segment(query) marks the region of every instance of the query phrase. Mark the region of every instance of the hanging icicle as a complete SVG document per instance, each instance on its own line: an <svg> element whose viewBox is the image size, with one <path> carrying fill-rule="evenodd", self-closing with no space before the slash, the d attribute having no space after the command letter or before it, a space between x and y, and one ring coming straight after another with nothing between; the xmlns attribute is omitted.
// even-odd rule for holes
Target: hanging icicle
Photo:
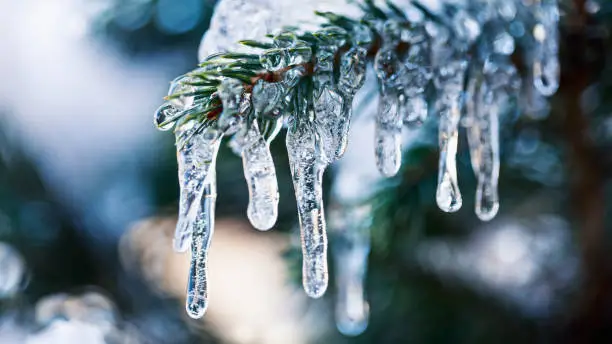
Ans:
<svg viewBox="0 0 612 344"><path fill-rule="evenodd" d="M267 230L273 227L276 222L278 214L278 209L279 195L275 168L269 148L268 144L260 132L256 121L247 127L242 150L242 156L244 172L249 191L249 202L247 210L248 217L252 225L259 230Z"/></svg>
<svg viewBox="0 0 612 344"><path fill-rule="evenodd" d="M556 92L559 86L559 71L560 69L558 55L558 30L559 12L557 0L534 0L533 6L533 10L536 23L533 27L532 35L534 39L533 55L533 68L534 86L543 96L551 96Z"/></svg>
<svg viewBox="0 0 612 344"><path fill-rule="evenodd" d="M461 112L461 100L463 79L467 63L462 57L458 57L454 60L448 61L447 65L440 68L435 78L439 94L437 101L438 111L440 112L439 127L439 144L440 152L438 176L438 184L436 194L436 200L440 209L446 212L456 212L462 207L462 197L460 192L457 178L456 159L458 140L458 128Z"/></svg>
<svg viewBox="0 0 612 344"><path fill-rule="evenodd" d="M302 276L304 289L307 295L314 298L321 297L326 291L328 284L327 243L326 223L324 215L322 181L324 172L327 165L326 156L317 136L317 129L313 121L314 113L311 101L304 90L299 89L295 101L294 108L296 112L289 123L286 141L287 149L296 198L302 240L303 266Z"/></svg>
<svg viewBox="0 0 612 344"><path fill-rule="evenodd" d="M375 57L374 66L378 76L380 91L379 108L376 120L375 139L376 145L375 150L377 165L383 175L389 177L396 175L400 168L401 162L401 137L403 122L400 112L400 95L402 91L401 84L404 80L406 70L400 61L396 49L399 43L401 32L398 23L393 20L389 20L384 23L382 34L382 46Z"/></svg>
<svg viewBox="0 0 612 344"><path fill-rule="evenodd" d="M410 47L403 62L407 71L406 75L404 79L402 103L401 111L404 124L411 126L420 125L426 120L428 113L428 104L425 95L426 88L432 76L431 69L431 50L429 38L425 28L422 24L408 30L406 41L410 43Z"/></svg>
<svg viewBox="0 0 612 344"><path fill-rule="evenodd" d="M334 59L339 47L345 44L345 39L346 33L343 29L334 27L328 27L319 37L319 46L315 56L314 73L312 78L313 82L313 97L317 128L321 139L322 148L328 162L331 163L342 156L346 148L347 141L344 132L344 128L348 127L348 123L349 119L344 111L346 100L338 90L334 81Z"/></svg>
<svg viewBox="0 0 612 344"><path fill-rule="evenodd" d="M186 309L189 316L195 319L201 318L205 314L208 304L208 271L207 267L208 253L214 229L214 217L216 197L216 175L213 162L212 169L208 179L208 183L204 185L202 195L194 210L196 216L193 223L191 245L191 260L187 290Z"/></svg>
<svg viewBox="0 0 612 344"><path fill-rule="evenodd" d="M371 223L371 210L369 206L342 206L338 205L330 211L330 230L333 238L332 251L335 268L335 280L337 289L335 315L337 328L342 333L349 336L355 336L360 334L367 328L369 317L369 306L365 297L365 281L367 270L367 263L370 247L369 227Z"/></svg>

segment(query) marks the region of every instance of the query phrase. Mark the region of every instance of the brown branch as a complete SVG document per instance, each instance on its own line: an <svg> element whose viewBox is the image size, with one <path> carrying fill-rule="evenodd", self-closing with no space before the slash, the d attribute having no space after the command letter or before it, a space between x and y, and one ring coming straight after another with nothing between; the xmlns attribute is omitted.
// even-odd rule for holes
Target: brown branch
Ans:
<svg viewBox="0 0 612 344"><path fill-rule="evenodd" d="M584 9L585 0L574 0L576 11L570 22L569 31L565 40L567 48L566 71L562 76L562 90L564 95L565 117L563 121L563 131L567 140L567 150L569 162L570 191L578 237L583 276L582 285L577 299L576 312L570 322L565 339L568 343L598 343L605 338L604 332L612 325L608 309L612 301L612 275L605 248L605 226L604 222L605 212L604 176L596 150L588 135L588 120L583 112L580 100L583 93L590 83L591 77L599 73L585 57L585 53L593 43L588 40L587 29L589 21L588 14Z"/></svg>

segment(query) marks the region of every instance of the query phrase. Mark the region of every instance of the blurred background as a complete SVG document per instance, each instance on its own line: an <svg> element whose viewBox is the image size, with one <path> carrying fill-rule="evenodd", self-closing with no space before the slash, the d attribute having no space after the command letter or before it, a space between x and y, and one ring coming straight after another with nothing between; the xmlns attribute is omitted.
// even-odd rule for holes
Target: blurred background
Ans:
<svg viewBox="0 0 612 344"><path fill-rule="evenodd" d="M612 59L611 48L612 4L606 1L564 1L561 5L573 14L562 18L562 82L560 91L551 99L528 102L502 129L501 211L495 220L482 224L472 212L475 186L465 142L461 141L458 167L465 206L456 214L444 214L436 207L437 147L435 123L428 123L417 133L412 133L400 175L379 185L372 199L372 249L366 286L371 314L369 328L360 337L342 337L333 326L334 287L320 300L308 300L301 289L295 203L282 136L273 145L281 196L279 223L272 232L262 233L253 230L245 216L248 194L240 162L224 144L217 167L218 182L217 223L210 259L211 298L209 311L203 321L188 319L183 307L189 256L171 251L178 192L173 135L156 132L151 119L173 78L195 67L200 40L210 24L215 0L0 0L0 243L0 343L594 343L612 343L612 270L611 259L612 183ZM356 179L348 187L361 188L367 181Z"/></svg>

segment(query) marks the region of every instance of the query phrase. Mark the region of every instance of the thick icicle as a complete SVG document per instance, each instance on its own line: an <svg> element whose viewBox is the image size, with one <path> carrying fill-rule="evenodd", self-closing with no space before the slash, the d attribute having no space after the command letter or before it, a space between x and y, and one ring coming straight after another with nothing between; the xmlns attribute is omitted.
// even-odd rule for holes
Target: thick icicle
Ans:
<svg viewBox="0 0 612 344"><path fill-rule="evenodd" d="M344 153L348 144L348 138L352 113L353 99L358 90L365 84L367 48L371 45L372 35L370 29L364 25L356 25L353 30L353 46L341 56L340 63L340 71L338 79L338 91L343 95L343 106L341 120L338 126L339 143L336 158L340 158Z"/></svg>
<svg viewBox="0 0 612 344"><path fill-rule="evenodd" d="M186 311L191 318L198 319L202 317L205 313L208 305L208 285L207 266L208 252L214 230L214 217L216 197L216 174L214 170L214 161L206 184L203 188L202 196L197 205L195 221L194 220L191 247L191 260L187 290Z"/></svg>
<svg viewBox="0 0 612 344"><path fill-rule="evenodd" d="M313 79L313 99L316 118L316 126L319 131L322 147L327 160L331 163L341 157L346 148L347 140L344 129L348 127L348 123L349 119L344 115L348 114L343 110L345 107L345 99L336 87L334 80L334 59L339 46L344 45L344 39L332 39L331 36L322 34L320 40L320 44L315 55L315 63ZM342 29L334 28L341 35L346 35ZM328 31L333 28L327 28Z"/></svg>
<svg viewBox="0 0 612 344"><path fill-rule="evenodd" d="M335 314L337 328L342 334L350 336L356 336L362 333L367 328L369 317L369 306L365 298L365 289L364 284L367 271L367 262L370 249L370 242L369 231L371 210L369 206L333 207L330 216L330 229L333 233L332 252L335 268L337 295Z"/></svg>
<svg viewBox="0 0 612 344"><path fill-rule="evenodd" d="M198 214L199 204L205 184L209 183L210 173L214 165L221 140L221 133L213 128L207 128L201 133L197 132L198 128L194 120L180 126L177 131L177 155L180 190L178 220L174 238L174 249L179 252L186 251L190 242L195 221Z"/></svg>
<svg viewBox="0 0 612 344"><path fill-rule="evenodd" d="M462 204L462 199L458 184L456 165L456 157L458 141L458 125L460 120L463 79L467 62L460 56L441 66L435 76L435 80L438 91L437 107L440 112L439 127L439 145L440 153L438 177L438 182L436 194L436 201L440 209L446 212L454 212L459 210Z"/></svg>
<svg viewBox="0 0 612 344"><path fill-rule="evenodd" d="M303 262L303 286L307 295L314 298L321 297L326 291L328 284L327 249L327 238L322 193L322 177L327 164L324 158L324 154L317 137L317 131L312 120L313 114L308 101L306 91L296 97L295 116L289 124L286 140L290 166L296 197L302 240Z"/></svg>
<svg viewBox="0 0 612 344"><path fill-rule="evenodd" d="M534 86L543 96L551 96L556 92L559 86L559 72L560 68L558 54L558 30L559 12L557 0L535 0L534 7L534 14L536 22L532 34L535 40L535 45L533 51L533 64Z"/></svg>
<svg viewBox="0 0 612 344"><path fill-rule="evenodd" d="M376 117L375 140L375 151L377 166L379 170L384 176L391 177L397 174L401 165L401 134L403 122L400 112L400 95L402 91L402 82L405 78L406 69L400 61L396 49L401 34L398 25L395 21L390 20L385 22L382 35L383 45L376 55L374 63L380 86L379 110Z"/></svg>
<svg viewBox="0 0 612 344"><path fill-rule="evenodd" d="M268 144L260 132L255 120L247 129L242 150L243 168L249 191L249 202L247 210L247 215L252 225L259 230L267 230L273 227L277 220L279 196L276 174L274 165Z"/></svg>

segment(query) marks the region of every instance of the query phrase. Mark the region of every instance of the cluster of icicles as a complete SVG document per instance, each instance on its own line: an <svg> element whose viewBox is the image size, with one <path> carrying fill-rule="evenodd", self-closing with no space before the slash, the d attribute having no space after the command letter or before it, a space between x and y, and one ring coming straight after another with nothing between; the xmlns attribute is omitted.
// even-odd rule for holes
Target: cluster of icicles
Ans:
<svg viewBox="0 0 612 344"><path fill-rule="evenodd" d="M517 96L522 81L510 60L516 42L527 42L529 54L524 57L530 69L530 86L547 97L557 90L559 73L557 31L558 9L555 1L536 1L528 6L519 1L470 1L466 7L448 6L442 14L425 16L422 21L409 23L395 7L367 15L360 21L327 14L330 24L315 32L284 31L257 46L265 50L259 54L222 54L209 57L200 68L177 79L171 85L168 100L155 114L155 123L161 131L175 128L180 187L179 216L174 239L174 249L183 252L191 248L192 257L188 285L186 308L192 318L202 318L207 307L207 254L214 228L216 189L215 160L223 137L229 137L232 150L241 157L250 197L247 214L252 225L259 230L269 230L276 223L279 197L276 173L269 145L283 127L287 127L286 144L297 203L303 250L303 286L309 297L318 298L326 292L328 282L326 219L324 213L322 182L325 169L342 156L346 148L353 98L364 83L369 53L375 51L374 68L378 77L380 96L374 136L377 167L384 176L391 177L398 173L401 163L402 126L419 126L432 113L439 114L439 169L436 199L438 205L444 212L456 212L461 206L462 200L457 180L456 161L459 124L466 126L472 166L477 178L476 213L481 220L490 220L496 215L499 205L497 191L499 168L499 117L509 100ZM368 313L363 294L368 246L357 243L365 235L356 235L349 229L337 232L346 245L336 254L340 295L337 311L338 327L348 334L357 334L366 328L349 324L367 324ZM518 35L513 28L519 17L525 31ZM258 72L246 79L242 76L249 70Z"/></svg>

